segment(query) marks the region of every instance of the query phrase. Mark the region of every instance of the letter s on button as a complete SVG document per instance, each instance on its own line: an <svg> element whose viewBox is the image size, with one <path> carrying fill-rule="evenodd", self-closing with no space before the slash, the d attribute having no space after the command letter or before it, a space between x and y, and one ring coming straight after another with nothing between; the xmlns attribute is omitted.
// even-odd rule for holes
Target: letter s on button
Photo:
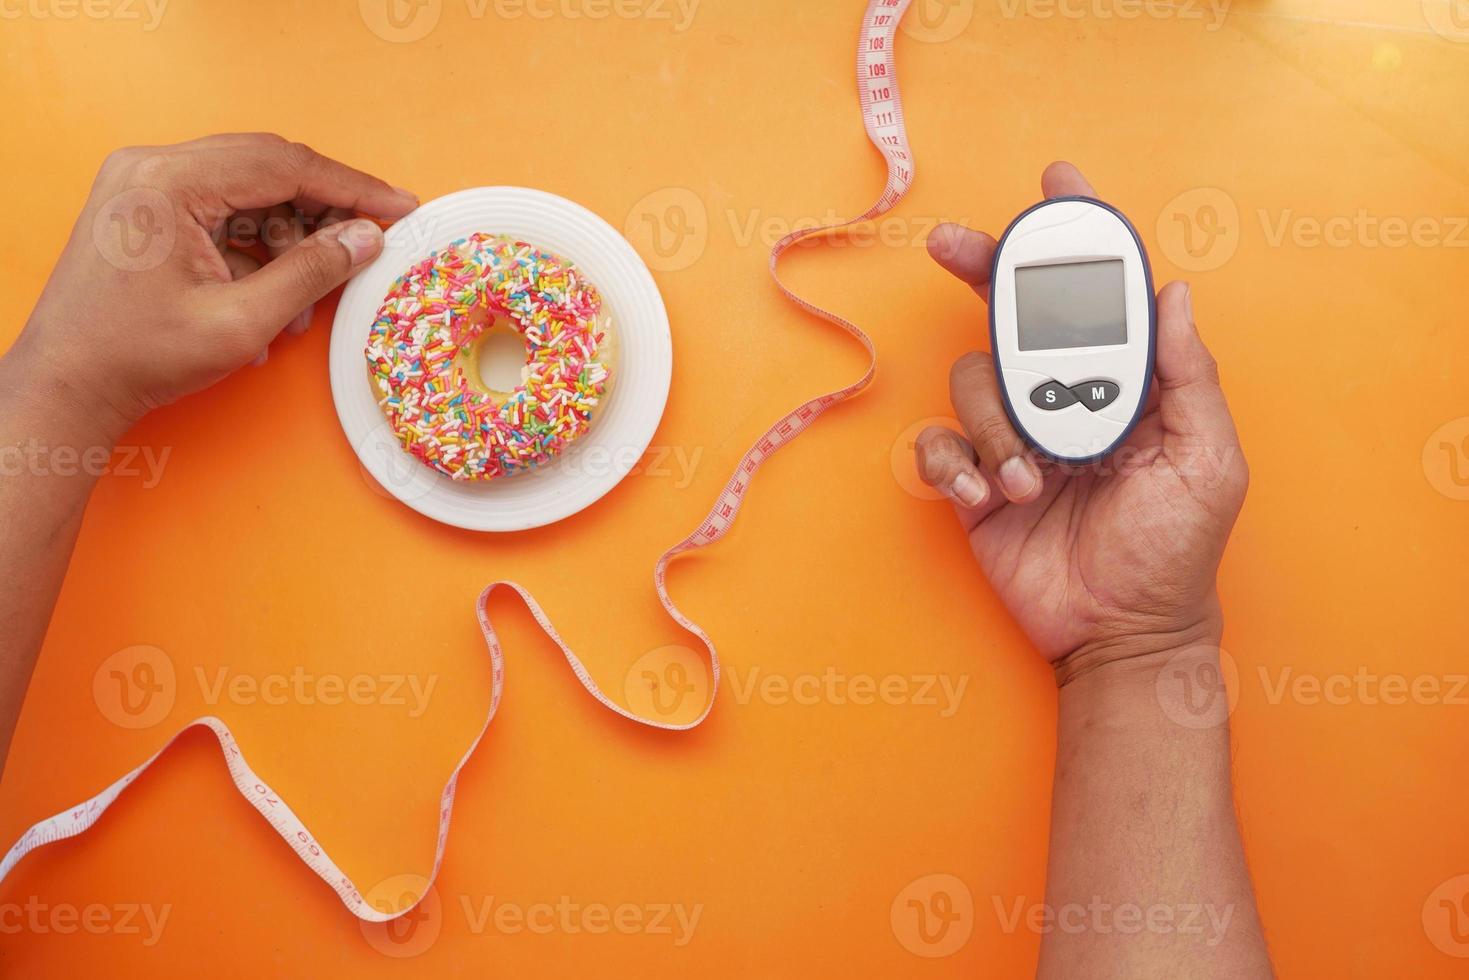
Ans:
<svg viewBox="0 0 1469 980"><path fill-rule="evenodd" d="M1078 399L1076 393L1055 381L1048 381L1034 389L1029 396L1033 405L1043 410L1052 411L1067 407L1076 403Z"/></svg>

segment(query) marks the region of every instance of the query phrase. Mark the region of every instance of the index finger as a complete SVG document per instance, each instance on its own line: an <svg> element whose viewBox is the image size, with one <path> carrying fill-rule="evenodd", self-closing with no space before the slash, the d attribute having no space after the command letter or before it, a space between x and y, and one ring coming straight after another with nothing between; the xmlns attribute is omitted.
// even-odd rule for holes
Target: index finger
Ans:
<svg viewBox="0 0 1469 980"><path fill-rule="evenodd" d="M304 144L264 138L226 145L200 146L190 152L189 176L201 189L216 196L225 207L237 211L305 200L383 218L400 218L418 206L417 196L388 182L324 156Z"/></svg>
<svg viewBox="0 0 1469 980"><path fill-rule="evenodd" d="M967 284L988 304L990 297L990 282L991 266L997 245L995 239L984 233L971 230L957 224L947 223L938 226L930 236L927 243L930 254L938 264ZM1058 161L1049 165L1043 173L1041 182L1043 194L1048 199L1073 196L1096 197L1096 192L1077 168L1068 162Z"/></svg>

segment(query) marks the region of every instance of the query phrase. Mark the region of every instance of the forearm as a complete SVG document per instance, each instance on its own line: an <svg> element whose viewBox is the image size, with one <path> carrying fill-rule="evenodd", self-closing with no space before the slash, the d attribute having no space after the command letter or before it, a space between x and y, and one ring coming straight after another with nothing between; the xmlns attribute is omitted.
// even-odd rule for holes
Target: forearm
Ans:
<svg viewBox="0 0 1469 980"><path fill-rule="evenodd" d="M74 544L98 467L86 461L108 458L122 427L120 420L86 401L24 347L24 340L0 359L0 392L5 393L0 421L0 607L0 773L3 768L22 702Z"/></svg>
<svg viewBox="0 0 1469 980"><path fill-rule="evenodd" d="M1064 679L1059 695L1058 739L1046 905L1052 919L1041 944L1040 978L1260 978L1272 975L1238 831L1231 788L1227 699L1220 684L1217 635L1084 669Z"/></svg>

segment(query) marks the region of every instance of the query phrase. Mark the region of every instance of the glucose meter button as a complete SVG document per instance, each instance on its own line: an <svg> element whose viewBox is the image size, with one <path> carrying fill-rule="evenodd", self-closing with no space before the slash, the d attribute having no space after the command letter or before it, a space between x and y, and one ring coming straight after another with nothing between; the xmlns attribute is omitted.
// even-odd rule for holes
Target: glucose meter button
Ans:
<svg viewBox="0 0 1469 980"><path fill-rule="evenodd" d="M1068 388L1055 381L1048 381L1033 390L1030 395L1030 399L1037 408L1048 411L1057 410L1075 404L1078 400L1076 395Z"/></svg>
<svg viewBox="0 0 1469 980"><path fill-rule="evenodd" d="M1115 401L1120 393L1120 387L1112 382L1100 381L1090 381L1075 386L1070 389L1071 394L1089 410L1095 412L1101 410Z"/></svg>

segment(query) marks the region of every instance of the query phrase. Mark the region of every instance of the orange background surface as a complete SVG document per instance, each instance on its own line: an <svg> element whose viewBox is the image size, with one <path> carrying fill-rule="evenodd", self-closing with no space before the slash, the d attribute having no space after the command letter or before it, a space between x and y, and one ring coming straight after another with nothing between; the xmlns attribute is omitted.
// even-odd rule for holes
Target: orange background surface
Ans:
<svg viewBox="0 0 1469 980"><path fill-rule="evenodd" d="M1187 275L1241 428L1254 482L1221 575L1239 702L1232 719L1242 825L1274 956L1284 977L1462 976L1468 964L1436 901L1469 894L1469 796L1463 552L1469 537L1469 336L1463 327L1469 212L1469 14L1438 0L1234 3L1220 24L1206 6L1155 7L1129 18L1127 4L923 0L897 52L919 175L915 192L883 225L888 245L800 250L787 268L804 293L859 320L881 348L878 382L766 467L732 536L671 573L675 597L716 639L732 675L707 726L684 736L641 730L595 705L516 603L493 604L509 659L507 701L463 780L434 916L392 940L370 937L234 792L211 737L189 734L86 836L30 855L0 888L0 906L168 908L162 936L27 929L0 936L0 972L13 976L174 975L202 966L217 976L1020 976L1032 972L1040 935L1004 917L1042 900L1054 735L1055 685L976 572L946 505L917 496L909 444L921 420L947 415L947 364L982 341L982 306L923 254L923 235L940 218L997 230L1037 197L1042 166L1069 157L1143 230L1160 281ZM222 716L250 759L361 886L430 869L439 790L487 709L489 669L471 607L483 584L507 576L529 585L605 687L619 697L650 651L689 640L662 616L649 582L655 556L697 523L741 452L783 410L860 374L861 350L784 302L764 274L767 244L791 225L866 208L882 184L881 162L861 133L851 66L861 0L703 0L690 23L645 14L590 19L585 0L560 0L546 19L447 0L420 9L438 20L421 40L385 40L355 2L172 2L151 31L146 13L60 19L51 0L26 0L0 18L0 104L7 106L0 195L0 341L12 340L29 312L107 150L222 131L273 129L431 197L469 186L518 183L569 196L627 230L655 271L672 318L676 371L667 412L642 471L575 519L535 532L491 537L437 526L383 495L364 474L338 427L326 378L330 302L306 337L277 342L268 363L145 420L124 442L168 455L162 477L109 475L93 498L0 787L0 845L120 776L198 714ZM437 684L421 718L396 704L251 703L204 690L223 671L249 678L412 674ZM700 909L690 942L663 933L475 928L486 904ZM110 656L140 644L162 649L177 674L172 706L156 725L134 731L113 723L92 682ZM973 900L969 939L948 957L917 956L889 914L906 886L935 873L955 876ZM764 678L824 677L829 667L848 678L933 677L967 685L958 704L800 702L750 690ZM1400 703L1363 676L1437 680L1440 693ZM1420 223L1416 244L1368 228L1390 216ZM1336 218L1340 236L1317 243L1310 224Z"/></svg>

